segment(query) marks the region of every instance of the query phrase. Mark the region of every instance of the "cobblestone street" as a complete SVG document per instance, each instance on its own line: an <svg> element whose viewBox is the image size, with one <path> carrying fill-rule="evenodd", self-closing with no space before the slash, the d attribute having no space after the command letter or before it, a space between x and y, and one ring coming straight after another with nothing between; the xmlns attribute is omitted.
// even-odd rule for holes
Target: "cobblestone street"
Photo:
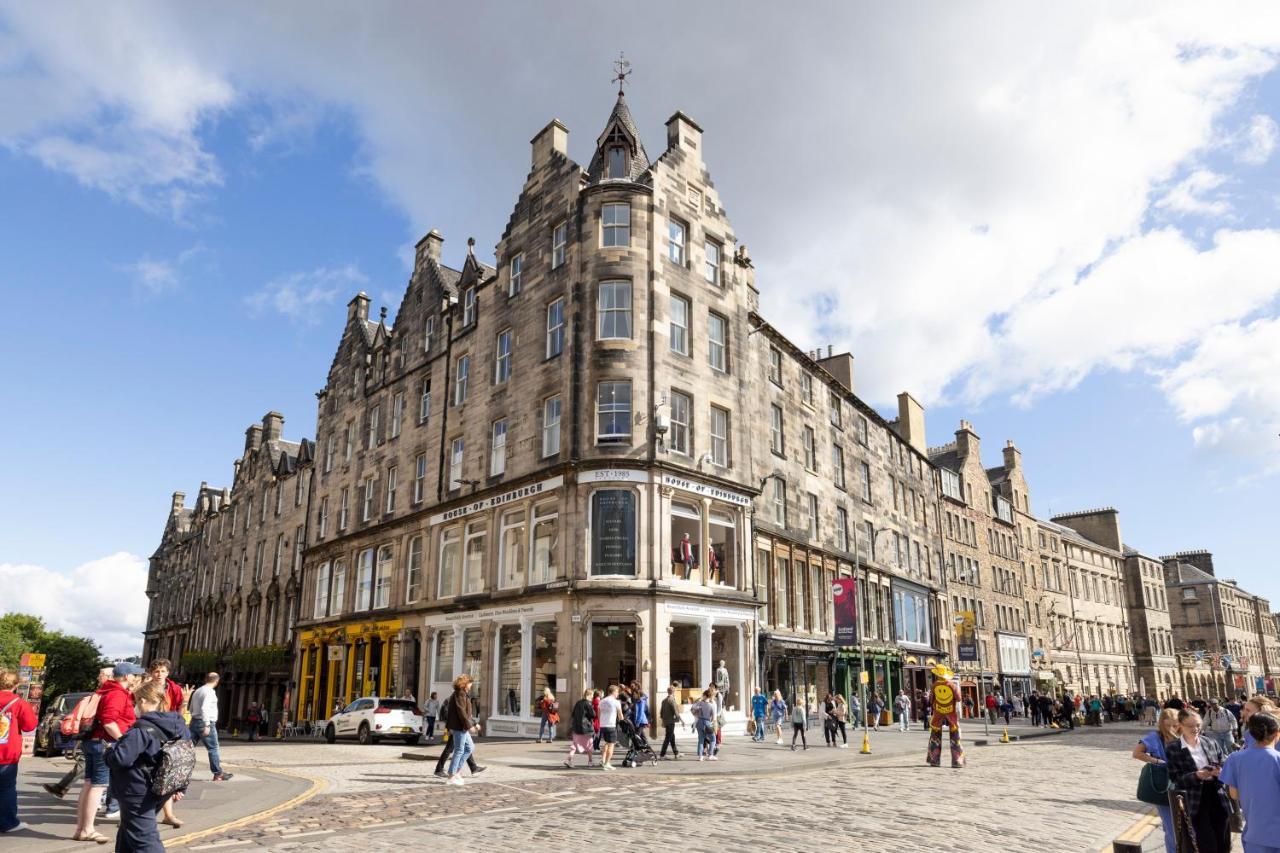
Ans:
<svg viewBox="0 0 1280 853"><path fill-rule="evenodd" d="M570 772L552 769L562 755L558 747L493 743L480 752L491 769L461 789L446 788L432 774L434 762L403 760L390 746L373 752L348 746L327 754L324 746L279 746L240 750L240 766L271 765L325 780L325 791L296 807L252 824L190 840L190 850L251 849L399 851L426 843L497 849L515 843L526 849L566 849L606 830L625 838L715 838L717 850L813 850L854 839L873 840L877 851L990 850L996 847L1015 849L1048 844L1065 851L1101 850L1144 813L1133 797L1137 768L1128 753L1142 730L1124 724L1010 743L970 746L965 770L931 769L923 764L923 732L875 734L876 754L812 746L807 755L770 744L730 744L721 763L666 762L655 768ZM981 739L981 727L970 729L965 740Z"/></svg>

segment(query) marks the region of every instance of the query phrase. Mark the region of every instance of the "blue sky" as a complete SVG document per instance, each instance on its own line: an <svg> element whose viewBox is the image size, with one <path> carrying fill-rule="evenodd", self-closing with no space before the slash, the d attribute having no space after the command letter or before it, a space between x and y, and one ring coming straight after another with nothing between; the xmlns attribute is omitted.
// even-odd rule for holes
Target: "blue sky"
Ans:
<svg viewBox="0 0 1280 853"><path fill-rule="evenodd" d="M411 245L432 226L445 233L445 258L459 264L469 235L491 253L528 168L528 139L553 116L570 126L570 154L584 164L612 104L611 61L624 48L635 67L629 100L651 154L663 148L663 120L681 108L705 127L706 158L731 218L756 263L764 312L806 348L829 344L855 352L859 393L890 415L897 390L910 389L926 406L930 443L948 442L961 417L973 421L992 466L1007 438L1022 448L1037 514L1116 505L1127 541L1153 556L1196 547L1213 551L1221 573L1280 604L1272 535L1280 462L1280 232L1277 228L1280 11L1264 5L1224 12L1191 6L910 6L881 10L815 7L807 20L764 5L703 6L672 31L661 3L617 40L602 38L589 7L385 4L199 8L141 4L46 9L0 1L0 287L11 323L0 345L5 360L0 575L21 592L9 604L40 611L58 625L95 634L112 651L130 651L145 614L144 561L159 539L170 492L227 483L247 426L271 408L285 413L287 437L312 435L315 405L351 293L363 288L394 314Z"/></svg>

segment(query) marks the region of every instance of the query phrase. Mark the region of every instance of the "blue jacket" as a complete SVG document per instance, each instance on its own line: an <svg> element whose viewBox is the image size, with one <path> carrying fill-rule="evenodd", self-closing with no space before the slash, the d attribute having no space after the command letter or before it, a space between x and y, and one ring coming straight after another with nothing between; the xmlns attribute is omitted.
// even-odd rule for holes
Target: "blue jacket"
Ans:
<svg viewBox="0 0 1280 853"><path fill-rule="evenodd" d="M110 772L111 784L114 796L138 801L150 795L149 787L153 768L164 742L175 738L190 739L189 731L180 714L175 712L148 712L138 719L134 724L107 754L106 759ZM166 736L164 740L157 740L149 729L153 726Z"/></svg>
<svg viewBox="0 0 1280 853"><path fill-rule="evenodd" d="M751 702L753 717L758 718L765 718L768 702L767 698L762 694L757 694L752 697Z"/></svg>
<svg viewBox="0 0 1280 853"><path fill-rule="evenodd" d="M632 714L632 721L636 726L641 727L648 726L650 722L648 714L648 701L647 697L641 696L634 703Z"/></svg>

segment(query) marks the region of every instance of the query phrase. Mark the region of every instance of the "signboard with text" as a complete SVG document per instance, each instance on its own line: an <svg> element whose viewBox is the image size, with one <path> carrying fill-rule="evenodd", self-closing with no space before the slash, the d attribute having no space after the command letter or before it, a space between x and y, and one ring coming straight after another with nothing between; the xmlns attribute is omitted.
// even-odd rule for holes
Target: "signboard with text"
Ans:
<svg viewBox="0 0 1280 853"><path fill-rule="evenodd" d="M957 660L967 662L975 662L979 660L976 636L976 619L973 611L958 611L954 618L957 641Z"/></svg>
<svg viewBox="0 0 1280 853"><path fill-rule="evenodd" d="M855 646L859 644L857 611L856 578L841 577L833 580L831 590L833 601L835 644L839 647Z"/></svg>

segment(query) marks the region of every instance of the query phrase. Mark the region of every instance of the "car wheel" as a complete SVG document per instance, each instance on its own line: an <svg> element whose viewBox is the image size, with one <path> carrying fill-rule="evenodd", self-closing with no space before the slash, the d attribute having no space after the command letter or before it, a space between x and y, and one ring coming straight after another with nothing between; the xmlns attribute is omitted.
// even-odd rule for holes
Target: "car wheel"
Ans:
<svg viewBox="0 0 1280 853"><path fill-rule="evenodd" d="M336 742L336 732L335 727L330 723L325 730L324 736L327 743L332 744Z"/></svg>
<svg viewBox="0 0 1280 853"><path fill-rule="evenodd" d="M358 733L358 742L363 745L370 745L373 741L370 729L367 723L362 723L359 728Z"/></svg>

